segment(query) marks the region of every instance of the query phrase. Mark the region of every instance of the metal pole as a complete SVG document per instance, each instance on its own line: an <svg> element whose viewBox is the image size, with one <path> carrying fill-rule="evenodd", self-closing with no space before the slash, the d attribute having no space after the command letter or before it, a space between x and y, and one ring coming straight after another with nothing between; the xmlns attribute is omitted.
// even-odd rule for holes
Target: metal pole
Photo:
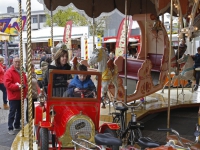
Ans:
<svg viewBox="0 0 200 150"><path fill-rule="evenodd" d="M125 42L125 63L124 67L125 69L124 68L125 72L125 87L124 85L125 93L124 102L127 103L127 0L125 0L125 37L126 35ZM127 124L127 113L125 113L125 121ZM125 126L126 128L126 123Z"/></svg>
<svg viewBox="0 0 200 150"><path fill-rule="evenodd" d="M51 11L51 35L52 45L52 49L54 47L53 34L53 18L52 5L52 0L50 0L50 3L51 7L50 5Z"/></svg>
<svg viewBox="0 0 200 150"><path fill-rule="evenodd" d="M23 67L23 56L22 41L22 11L21 4L21 0L19 0L19 18L20 22L19 20L20 26L19 34L20 44L19 43L20 51L20 70L21 80L21 84L25 83L24 82L23 75L24 70ZM24 96L23 91L24 93L23 89L23 86L21 86L21 113L22 129L22 137L24 137L24 99L23 94Z"/></svg>
<svg viewBox="0 0 200 150"><path fill-rule="evenodd" d="M172 42L171 44L172 40L172 22L173 8L173 0L171 0L171 4L170 17L170 41L169 39L170 43L169 60L168 65L169 70L168 73L169 71L168 76L170 85L171 83L171 76L170 78L171 66L170 68L171 64L171 58L172 44L171 46ZM170 126L170 91L171 89L169 85L168 92L168 107L167 122L167 128L171 127ZM166 134L169 135L169 132Z"/></svg>
<svg viewBox="0 0 200 150"><path fill-rule="evenodd" d="M31 61L32 57L31 48L31 0L27 0L26 6L27 14L27 50L28 58L27 56L28 72L28 101L29 101L28 106L28 111L29 127L29 150L33 150L33 120L32 115L33 117L32 110L32 84L31 67Z"/></svg>
<svg viewBox="0 0 200 150"><path fill-rule="evenodd" d="M8 56L8 52L7 41L4 42L5 56L5 60L6 70L8 67L8 59L9 61Z"/></svg>

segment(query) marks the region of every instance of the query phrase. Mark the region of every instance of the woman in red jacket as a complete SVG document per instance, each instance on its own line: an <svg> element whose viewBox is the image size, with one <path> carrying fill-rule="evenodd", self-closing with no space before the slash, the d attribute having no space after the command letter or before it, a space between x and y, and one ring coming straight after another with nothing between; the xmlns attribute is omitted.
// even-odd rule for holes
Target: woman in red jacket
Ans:
<svg viewBox="0 0 200 150"><path fill-rule="evenodd" d="M4 76L4 72L5 72L3 64L4 62L4 57L0 56L0 90L2 91L3 95L3 101L4 105L3 103L3 108L7 110L8 108L9 110L9 106L7 104L8 100L7 102L7 94L6 89L3 82Z"/></svg>

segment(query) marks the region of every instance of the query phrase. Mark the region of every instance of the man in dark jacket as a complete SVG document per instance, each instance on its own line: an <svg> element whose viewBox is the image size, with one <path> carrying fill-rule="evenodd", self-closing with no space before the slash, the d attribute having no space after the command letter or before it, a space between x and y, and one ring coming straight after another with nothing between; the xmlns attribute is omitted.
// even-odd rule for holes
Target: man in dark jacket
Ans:
<svg viewBox="0 0 200 150"><path fill-rule="evenodd" d="M193 57L192 55L194 62L194 67L196 83L194 87L194 91L197 91L199 85L200 73L200 47L197 48L197 52Z"/></svg>
<svg viewBox="0 0 200 150"><path fill-rule="evenodd" d="M79 93L83 90L88 91L94 91L95 93L96 89L96 88L93 82L90 77L90 76L83 74L78 74L77 76L76 74L74 78L73 78L68 86L67 93L68 97L81 97L79 96L78 96L74 93ZM79 65L79 66L78 70L81 71L87 71L87 67L84 65ZM94 97L94 93L90 92L92 93L87 96L91 98Z"/></svg>

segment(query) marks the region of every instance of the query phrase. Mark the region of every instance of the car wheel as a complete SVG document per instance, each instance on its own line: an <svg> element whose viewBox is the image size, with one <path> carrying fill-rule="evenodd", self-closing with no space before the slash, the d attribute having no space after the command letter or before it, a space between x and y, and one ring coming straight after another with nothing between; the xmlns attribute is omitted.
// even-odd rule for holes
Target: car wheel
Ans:
<svg viewBox="0 0 200 150"><path fill-rule="evenodd" d="M41 128L40 131L40 146L41 150L49 150L49 138L48 129L46 128Z"/></svg>

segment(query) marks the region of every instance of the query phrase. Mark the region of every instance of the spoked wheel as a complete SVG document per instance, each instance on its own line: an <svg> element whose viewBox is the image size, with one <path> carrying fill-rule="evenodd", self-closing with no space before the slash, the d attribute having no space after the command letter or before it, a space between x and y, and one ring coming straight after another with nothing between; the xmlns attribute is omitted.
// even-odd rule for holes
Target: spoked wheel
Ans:
<svg viewBox="0 0 200 150"><path fill-rule="evenodd" d="M114 112L113 114L112 112L113 118L113 123L116 123L120 125L120 113L116 112ZM121 129L117 129L119 130L116 130L117 137L120 138L121 133Z"/></svg>
<svg viewBox="0 0 200 150"><path fill-rule="evenodd" d="M117 135L115 130L111 130L111 129L107 127L104 132L105 133L111 133L109 134L114 135L112 136L117 138ZM113 150L119 150L119 146L116 146L114 145L110 148Z"/></svg>
<svg viewBox="0 0 200 150"><path fill-rule="evenodd" d="M128 131L130 132L126 135L128 135L127 138L127 144L129 145L133 145L138 142L138 140L141 136L142 138L142 133L140 129L138 128L136 129Z"/></svg>
<svg viewBox="0 0 200 150"><path fill-rule="evenodd" d="M49 150L49 138L48 129L46 128L41 128L40 131L40 149L43 150Z"/></svg>

